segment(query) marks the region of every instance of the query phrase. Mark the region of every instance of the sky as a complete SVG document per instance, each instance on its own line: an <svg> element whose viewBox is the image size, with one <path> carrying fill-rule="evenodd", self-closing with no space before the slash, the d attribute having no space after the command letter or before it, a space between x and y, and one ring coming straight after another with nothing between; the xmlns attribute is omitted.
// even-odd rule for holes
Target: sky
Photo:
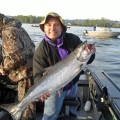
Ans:
<svg viewBox="0 0 120 120"><path fill-rule="evenodd" d="M0 0L0 13L2 13L6 15L14 16L19 15L27 15L40 16L44 16L48 13L51 12L56 12L61 15L63 19L99 19L104 18L112 20L116 20L120 21L120 0Z"/></svg>

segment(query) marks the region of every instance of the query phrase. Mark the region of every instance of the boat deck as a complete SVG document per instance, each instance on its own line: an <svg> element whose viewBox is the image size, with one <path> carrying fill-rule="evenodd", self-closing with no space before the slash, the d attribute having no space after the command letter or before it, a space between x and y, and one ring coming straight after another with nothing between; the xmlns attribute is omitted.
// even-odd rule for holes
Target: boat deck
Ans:
<svg viewBox="0 0 120 120"><path fill-rule="evenodd" d="M66 112L67 115L63 116L65 115L59 117L57 120L99 120L100 116L101 118L101 113L97 112L97 108L96 110L95 105L92 104L91 107L90 111L86 112L84 109L85 104L86 102L89 98L89 87L88 82L85 78L85 76L82 76L79 81L79 95L80 101L77 118L76 117L72 117L68 115L69 106L65 105L67 106L65 107L67 111ZM37 112L36 116L36 120L42 120L42 112ZM101 120L104 120L102 117Z"/></svg>

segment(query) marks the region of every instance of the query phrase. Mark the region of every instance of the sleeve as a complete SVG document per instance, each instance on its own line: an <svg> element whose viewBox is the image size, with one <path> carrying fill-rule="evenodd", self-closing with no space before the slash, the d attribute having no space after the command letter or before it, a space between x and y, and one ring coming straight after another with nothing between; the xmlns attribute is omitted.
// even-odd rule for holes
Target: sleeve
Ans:
<svg viewBox="0 0 120 120"><path fill-rule="evenodd" d="M82 42L80 38L76 35L75 34L74 41L74 49L78 47Z"/></svg>
<svg viewBox="0 0 120 120"><path fill-rule="evenodd" d="M40 80L43 75L44 68L48 67L47 66L47 59L45 55L45 51L43 47L44 46L41 42L40 44L37 48L34 54L33 61L33 72L34 82L36 82Z"/></svg>

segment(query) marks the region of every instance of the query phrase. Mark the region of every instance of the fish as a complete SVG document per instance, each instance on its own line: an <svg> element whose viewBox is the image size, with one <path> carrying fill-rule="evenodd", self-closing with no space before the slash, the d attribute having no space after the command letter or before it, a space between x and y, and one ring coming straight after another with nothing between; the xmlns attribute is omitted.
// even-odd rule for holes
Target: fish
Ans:
<svg viewBox="0 0 120 120"><path fill-rule="evenodd" d="M20 120L23 112L27 106L29 104L37 99L42 95L45 93L49 93L51 94L60 90L64 87L70 82L84 69L87 64L88 60L90 59L91 55L95 53L95 45L93 44L88 44L87 41L85 41L81 43L83 44L78 45L78 47L65 58L54 65L50 68L50 70L43 75L40 80L35 83L28 91L22 101L21 100L18 104L9 106L10 107L3 108L5 109L10 113L13 120Z"/></svg>

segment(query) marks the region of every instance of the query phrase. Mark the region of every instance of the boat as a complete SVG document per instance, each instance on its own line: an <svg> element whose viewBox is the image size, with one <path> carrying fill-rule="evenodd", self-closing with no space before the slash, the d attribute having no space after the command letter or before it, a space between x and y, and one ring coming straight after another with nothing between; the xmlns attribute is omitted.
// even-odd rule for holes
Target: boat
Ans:
<svg viewBox="0 0 120 120"><path fill-rule="evenodd" d="M35 27L39 27L39 25L37 24L33 24L30 26Z"/></svg>
<svg viewBox="0 0 120 120"><path fill-rule="evenodd" d="M69 26L67 26L67 28L72 28Z"/></svg>
<svg viewBox="0 0 120 120"><path fill-rule="evenodd" d="M64 100L62 109L57 120L120 120L120 89L108 75L105 71L101 69L91 65L88 65L84 70L84 74L81 75L78 82L79 92L78 99L76 100L73 98L66 99ZM36 114L36 120L40 120L42 119L44 103L42 102L37 102L36 105L37 109ZM69 107L72 106L77 106L78 113L77 117L70 116L69 111ZM8 89L11 89L9 85Z"/></svg>
<svg viewBox="0 0 120 120"><path fill-rule="evenodd" d="M90 30L92 31L85 30L83 33L84 36L87 36L95 38L102 38L100 39L109 38L117 38L120 34L120 32L116 32L111 30L111 28L103 27L96 27L96 29L94 30Z"/></svg>

